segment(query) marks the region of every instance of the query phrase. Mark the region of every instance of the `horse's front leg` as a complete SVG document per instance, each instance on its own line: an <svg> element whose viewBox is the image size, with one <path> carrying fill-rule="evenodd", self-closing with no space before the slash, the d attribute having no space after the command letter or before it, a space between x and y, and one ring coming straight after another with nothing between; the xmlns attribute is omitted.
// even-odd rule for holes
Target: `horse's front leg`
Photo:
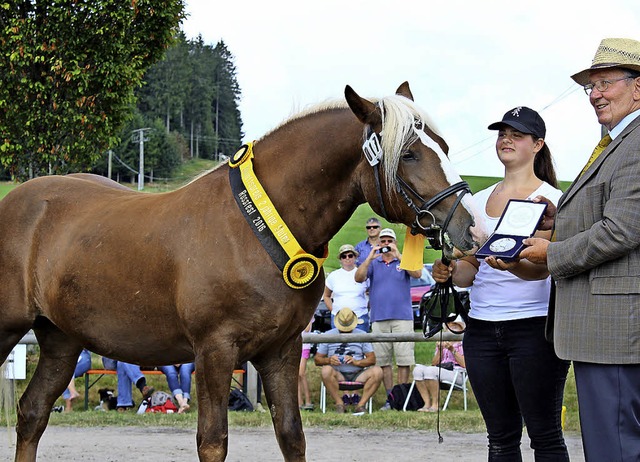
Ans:
<svg viewBox="0 0 640 462"><path fill-rule="evenodd" d="M227 413L231 379L237 354L226 350L196 349L196 372L198 411L198 419L197 442L199 460L209 462L222 462L226 458L228 446L228 422Z"/></svg>
<svg viewBox="0 0 640 462"><path fill-rule="evenodd" d="M268 403L277 439L286 462L305 462L306 443L298 403L298 371L301 353L301 341L299 336L275 350L272 355L261 356L256 365L262 379L266 398Z"/></svg>
<svg viewBox="0 0 640 462"><path fill-rule="evenodd" d="M34 374L27 388L21 398L18 407L16 457L16 462L32 462L36 460L37 448L40 439L47 425L51 410L55 401L65 389L73 375L81 347L48 321L43 321L41 326L34 328L40 347L39 360Z"/></svg>

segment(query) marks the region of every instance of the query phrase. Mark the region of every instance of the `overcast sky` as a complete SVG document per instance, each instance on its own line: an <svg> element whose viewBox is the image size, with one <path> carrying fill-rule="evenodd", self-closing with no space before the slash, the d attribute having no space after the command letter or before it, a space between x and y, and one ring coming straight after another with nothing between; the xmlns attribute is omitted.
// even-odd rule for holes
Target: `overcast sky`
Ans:
<svg viewBox="0 0 640 462"><path fill-rule="evenodd" d="M349 84L362 96L382 97L393 93L404 80L409 81L416 102L429 113L450 147L449 155L460 174L502 176L503 168L495 156L495 133L486 129L490 123L500 120L506 111L516 106L528 106L540 112L547 125L547 142L554 156L560 180L573 180L586 161L600 137L600 127L583 90L569 76L589 66L602 37L626 37L640 40L640 0L613 0L593 3L571 0L508 1L342 0L309 1L305 0L244 1L186 0L188 17L182 26L189 40L201 34L206 44L214 45L222 39L234 57L242 96L240 107L246 141L259 138L292 114L308 106L331 98L342 97L345 85Z"/></svg>

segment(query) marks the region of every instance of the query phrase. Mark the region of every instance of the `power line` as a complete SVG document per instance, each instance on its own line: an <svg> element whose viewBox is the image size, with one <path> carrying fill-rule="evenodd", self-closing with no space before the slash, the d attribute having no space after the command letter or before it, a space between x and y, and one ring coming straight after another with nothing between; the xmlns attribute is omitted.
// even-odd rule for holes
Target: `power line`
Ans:
<svg viewBox="0 0 640 462"><path fill-rule="evenodd" d="M488 146L479 151L475 152L469 156L464 158L454 158L464 152L477 146L493 138L493 136L489 136L464 148L450 155L451 160L457 163L466 162L484 153L490 146ZM539 111L541 113L567 97L576 91L580 90L582 88L571 83L570 86Z"/></svg>

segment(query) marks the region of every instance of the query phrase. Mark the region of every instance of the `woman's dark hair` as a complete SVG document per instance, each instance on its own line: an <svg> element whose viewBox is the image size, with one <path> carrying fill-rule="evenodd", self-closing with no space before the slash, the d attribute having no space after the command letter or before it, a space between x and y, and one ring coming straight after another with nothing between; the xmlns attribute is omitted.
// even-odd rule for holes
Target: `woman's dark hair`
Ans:
<svg viewBox="0 0 640 462"><path fill-rule="evenodd" d="M544 145L536 155L534 159L534 174L540 179L546 182L555 188L558 188L557 178L553 161L550 150L545 140Z"/></svg>

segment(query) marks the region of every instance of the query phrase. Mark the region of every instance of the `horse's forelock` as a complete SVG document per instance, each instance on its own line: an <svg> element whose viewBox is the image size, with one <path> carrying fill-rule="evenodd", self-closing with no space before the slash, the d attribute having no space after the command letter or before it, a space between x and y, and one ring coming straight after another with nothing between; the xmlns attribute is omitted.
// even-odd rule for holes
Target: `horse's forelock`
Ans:
<svg viewBox="0 0 640 462"><path fill-rule="evenodd" d="M384 172L387 191L395 191L396 181L396 174L403 151L417 139L417 135L414 130L415 123L419 123L427 126L437 134L438 132L428 115L411 100L399 95L394 95L380 99L380 104L382 108L382 140L383 160L382 167Z"/></svg>

